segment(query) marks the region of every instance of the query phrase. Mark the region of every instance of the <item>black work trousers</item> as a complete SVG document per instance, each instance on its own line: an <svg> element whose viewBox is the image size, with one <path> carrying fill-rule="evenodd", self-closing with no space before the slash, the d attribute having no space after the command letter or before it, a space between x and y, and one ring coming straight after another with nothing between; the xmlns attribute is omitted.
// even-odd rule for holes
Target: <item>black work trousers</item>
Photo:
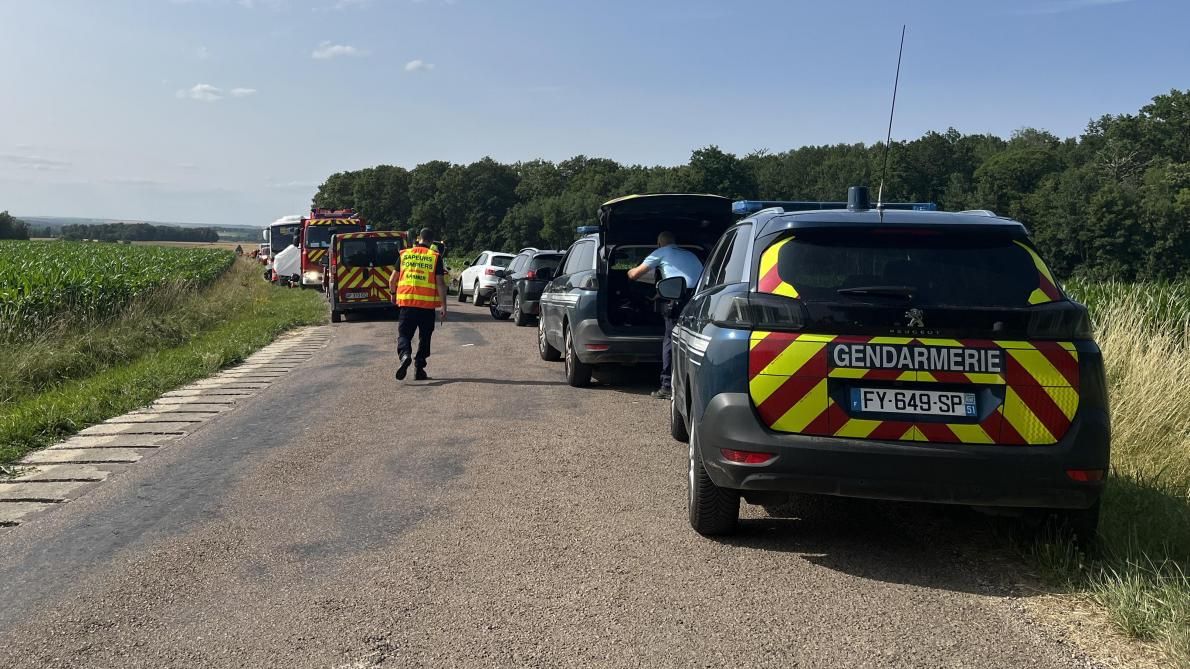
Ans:
<svg viewBox="0 0 1190 669"><path fill-rule="evenodd" d="M412 354L412 337L416 331L418 335L418 344L414 362L416 369L426 369L427 359L431 354L431 340L435 325L436 310L432 309L413 307L401 307L398 322L398 356L403 359Z"/></svg>
<svg viewBox="0 0 1190 669"><path fill-rule="evenodd" d="M662 342L662 365L660 383L660 387L664 389L671 389L672 375L672 332L675 325L675 319L666 316L664 328L665 329Z"/></svg>

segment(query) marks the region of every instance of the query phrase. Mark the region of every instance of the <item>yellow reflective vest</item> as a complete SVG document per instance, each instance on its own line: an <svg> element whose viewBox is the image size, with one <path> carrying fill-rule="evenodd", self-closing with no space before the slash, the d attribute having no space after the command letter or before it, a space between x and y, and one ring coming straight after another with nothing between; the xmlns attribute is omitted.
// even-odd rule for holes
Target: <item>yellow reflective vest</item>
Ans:
<svg viewBox="0 0 1190 669"><path fill-rule="evenodd" d="M438 290L436 271L440 256L435 250L421 246L415 246L400 252L400 266L395 288L393 292L397 306L433 309L442 306L441 297Z"/></svg>

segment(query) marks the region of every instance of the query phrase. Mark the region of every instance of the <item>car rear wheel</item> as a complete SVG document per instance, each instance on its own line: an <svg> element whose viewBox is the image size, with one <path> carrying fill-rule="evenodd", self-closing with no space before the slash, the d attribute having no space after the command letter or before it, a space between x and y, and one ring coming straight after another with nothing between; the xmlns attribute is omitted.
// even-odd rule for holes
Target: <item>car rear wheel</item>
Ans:
<svg viewBox="0 0 1190 669"><path fill-rule="evenodd" d="M1066 509L1054 511L1050 516L1051 528L1058 533L1070 533L1080 548L1089 553L1095 549L1097 542L1101 501L1097 499L1093 506L1086 509Z"/></svg>
<svg viewBox="0 0 1190 669"><path fill-rule="evenodd" d="M514 294L513 301L513 307L512 314L515 325L523 327L529 325L530 317L523 312L520 296L519 294Z"/></svg>
<svg viewBox="0 0 1190 669"><path fill-rule="evenodd" d="M480 285L478 281L474 285L472 295L472 303L476 306L483 306L484 302L481 297L480 292Z"/></svg>
<svg viewBox="0 0 1190 669"><path fill-rule="evenodd" d="M549 343L546 335L544 318L539 319L538 334L538 339L539 355L542 360L550 362L555 362L561 359L561 353Z"/></svg>
<svg viewBox="0 0 1190 669"><path fill-rule="evenodd" d="M493 318L497 320L507 320L512 314L502 311L500 307L497 293L493 295L489 305L489 310Z"/></svg>
<svg viewBox="0 0 1190 669"><path fill-rule="evenodd" d="M671 436L676 440L683 443L688 442L690 437L688 431L685 420L682 417L677 408L677 393L671 391L670 414L670 424Z"/></svg>
<svg viewBox="0 0 1190 669"><path fill-rule="evenodd" d="M580 361L575 353L571 330L567 327L564 338L565 358L565 371L568 384L573 387L585 387L590 384L592 373L591 366Z"/></svg>
<svg viewBox="0 0 1190 669"><path fill-rule="evenodd" d="M342 321L343 313L337 310L332 310L331 317L332 323L339 323Z"/></svg>
<svg viewBox="0 0 1190 669"><path fill-rule="evenodd" d="M739 506L739 492L717 487L705 470L698 438L697 423L692 421L688 452L688 512L690 525L695 531L704 536L726 535L734 532L738 526Z"/></svg>
<svg viewBox="0 0 1190 669"><path fill-rule="evenodd" d="M457 301L461 303L466 303L466 297L464 293L461 279L460 278L457 288Z"/></svg>

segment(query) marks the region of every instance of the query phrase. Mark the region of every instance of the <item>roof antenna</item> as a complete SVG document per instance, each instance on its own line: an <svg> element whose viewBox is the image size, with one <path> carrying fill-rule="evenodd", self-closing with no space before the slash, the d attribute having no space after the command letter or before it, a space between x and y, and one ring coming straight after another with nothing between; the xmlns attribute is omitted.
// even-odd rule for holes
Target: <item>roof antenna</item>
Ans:
<svg viewBox="0 0 1190 669"><path fill-rule="evenodd" d="M878 192L876 209L880 210L883 209L883 191L891 143L891 133L895 111L896 97L899 84L899 77L901 65L906 27L903 23L895 78L885 147Z"/></svg>

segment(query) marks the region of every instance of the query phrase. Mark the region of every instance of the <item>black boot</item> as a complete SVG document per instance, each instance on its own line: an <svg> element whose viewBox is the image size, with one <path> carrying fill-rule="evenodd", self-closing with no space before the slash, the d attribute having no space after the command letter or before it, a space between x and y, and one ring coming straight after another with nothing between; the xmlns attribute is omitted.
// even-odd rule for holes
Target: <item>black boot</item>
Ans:
<svg viewBox="0 0 1190 669"><path fill-rule="evenodd" d="M422 381L426 380L430 380L430 378L424 369L419 368L415 372L415 380Z"/></svg>
<svg viewBox="0 0 1190 669"><path fill-rule="evenodd" d="M395 378L398 380L404 380L406 377L408 368L411 363L411 357L402 357L400 366L399 366L395 374Z"/></svg>

